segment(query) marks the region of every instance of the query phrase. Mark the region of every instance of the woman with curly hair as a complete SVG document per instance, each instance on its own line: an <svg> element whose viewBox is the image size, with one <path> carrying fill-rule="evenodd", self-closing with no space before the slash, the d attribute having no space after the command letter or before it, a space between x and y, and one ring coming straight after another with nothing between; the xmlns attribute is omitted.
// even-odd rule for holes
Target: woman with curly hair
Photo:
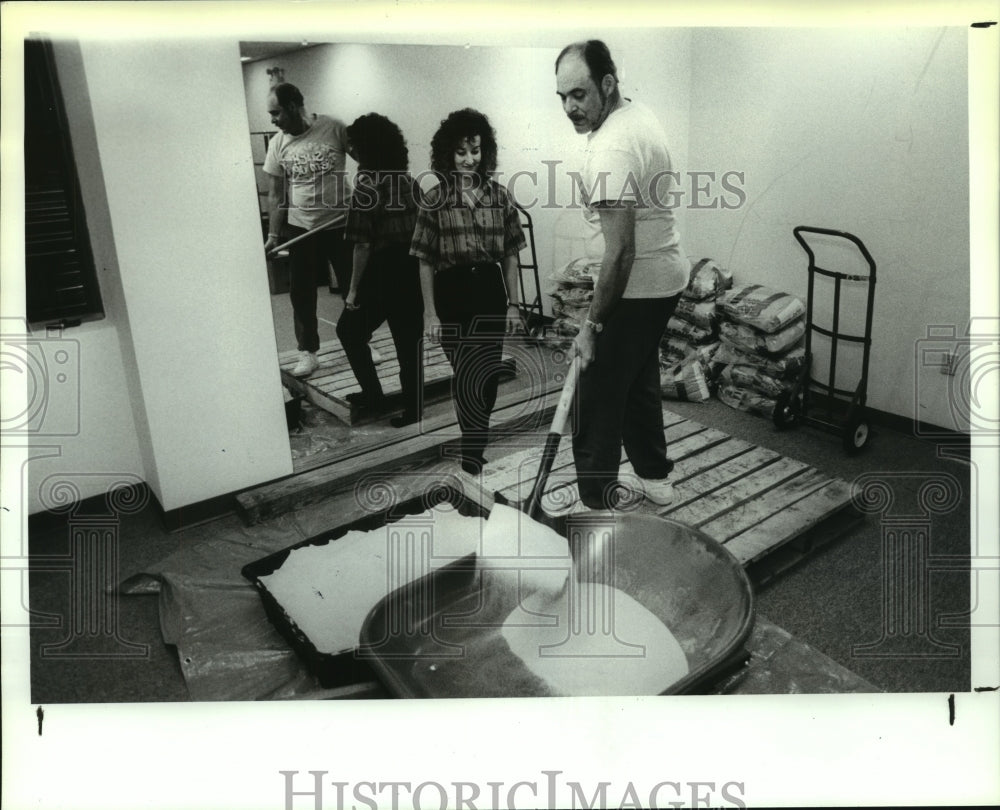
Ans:
<svg viewBox="0 0 1000 810"><path fill-rule="evenodd" d="M461 433L462 468L469 473L479 473L484 463L490 418L496 400L504 335L520 326L518 272L520 251L526 245L518 211L505 188L491 178L497 167L497 145L494 131L485 115L475 110L465 109L453 112L441 123L431 142L431 163L440 182L426 194L419 210L410 253L419 259L425 337L440 343L453 369L453 398Z"/></svg>
<svg viewBox="0 0 1000 810"><path fill-rule="evenodd" d="M389 421L398 428L418 421L422 414L422 364L421 349L422 315L418 263L408 252L417 215L419 188L408 172L408 150L402 132L391 120L374 112L361 116L346 128L349 154L358 162L359 168L347 218L345 238L353 244L353 271L344 310L337 324L337 333L362 392L347 397L352 403L372 413L384 413L387 405L368 344L375 330L388 320L398 360L403 412Z"/></svg>

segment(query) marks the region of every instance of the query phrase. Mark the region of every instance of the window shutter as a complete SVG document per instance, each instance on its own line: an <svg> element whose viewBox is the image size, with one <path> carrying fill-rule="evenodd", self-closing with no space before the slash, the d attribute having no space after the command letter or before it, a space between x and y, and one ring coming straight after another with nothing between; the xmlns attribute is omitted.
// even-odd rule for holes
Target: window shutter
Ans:
<svg viewBox="0 0 1000 810"><path fill-rule="evenodd" d="M75 325L82 321L101 318L104 314L61 94L59 89L50 43L40 40L25 40L25 139L24 143L25 195L26 306L29 323Z"/></svg>

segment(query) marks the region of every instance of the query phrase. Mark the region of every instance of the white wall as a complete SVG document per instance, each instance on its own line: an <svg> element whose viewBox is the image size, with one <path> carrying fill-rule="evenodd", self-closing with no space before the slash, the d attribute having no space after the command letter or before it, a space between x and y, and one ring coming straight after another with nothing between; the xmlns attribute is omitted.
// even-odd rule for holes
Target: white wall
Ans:
<svg viewBox="0 0 1000 810"><path fill-rule="evenodd" d="M554 265L579 256L579 210L564 211L572 199L567 172L578 170L578 156L582 143L563 114L555 91L554 60L571 36L551 33L532 37L532 47L376 44L327 44L245 65L244 74L251 132L272 129L266 111L270 66L283 67L285 80L301 88L309 112L331 114L347 122L371 110L387 115L399 125L408 141L412 171L416 176L429 169L430 140L444 117L453 110L470 105L488 116L496 131L499 147L499 170L505 183L521 172L511 187L518 201L528 209L533 221L543 293L551 288L547 278ZM605 38L619 66L624 93L653 107L667 128L675 160L681 165L686 160L688 127L690 32L685 30L619 32ZM553 171L544 161L562 161ZM547 296L542 305L549 311Z"/></svg>
<svg viewBox="0 0 1000 810"><path fill-rule="evenodd" d="M109 264L110 280L102 279L102 289L112 302L107 326L117 331L135 419L121 429L138 437L144 476L166 511L289 474L291 466L257 210L237 43L204 41L85 41L79 45L97 151L89 157L99 165L111 234L91 234ZM95 467L94 455L111 437L90 428L66 446ZM106 374L118 393L111 399L121 406L121 380ZM102 419L105 433L115 434L115 426ZM92 171L81 183L95 182Z"/></svg>
<svg viewBox="0 0 1000 810"><path fill-rule="evenodd" d="M813 225L851 232L863 240L876 261L878 271L868 405L888 412L948 427L956 427L947 402L947 387L955 381L933 369L914 369L918 343L931 325L954 324L961 335L969 318L969 235L966 29L955 28L811 29L704 29L694 31L692 46L691 162L702 167L745 172L746 205L738 210L688 210L687 238L692 255L714 257L731 268L737 280L757 282L806 296L806 255L791 236L794 225ZM864 321L860 290L852 290L845 301L848 319L842 330L860 331ZM853 252L830 248L817 257L823 267L851 272ZM839 384L854 388L860 372L843 356L838 360ZM832 313L832 299L816 295L818 313Z"/></svg>

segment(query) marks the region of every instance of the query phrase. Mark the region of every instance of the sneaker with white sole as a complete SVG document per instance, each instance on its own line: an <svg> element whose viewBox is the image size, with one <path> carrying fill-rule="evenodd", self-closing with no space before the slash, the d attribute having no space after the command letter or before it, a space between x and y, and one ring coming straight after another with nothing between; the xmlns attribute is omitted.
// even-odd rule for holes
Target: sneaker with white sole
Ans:
<svg viewBox="0 0 1000 810"><path fill-rule="evenodd" d="M290 372L294 377L305 377L310 375L318 369L320 364L315 353L304 351L300 353L300 358L297 364Z"/></svg>
<svg viewBox="0 0 1000 810"><path fill-rule="evenodd" d="M642 479L643 491L644 497L649 501L659 506L666 506L673 502L675 496L673 486L667 479L657 480Z"/></svg>

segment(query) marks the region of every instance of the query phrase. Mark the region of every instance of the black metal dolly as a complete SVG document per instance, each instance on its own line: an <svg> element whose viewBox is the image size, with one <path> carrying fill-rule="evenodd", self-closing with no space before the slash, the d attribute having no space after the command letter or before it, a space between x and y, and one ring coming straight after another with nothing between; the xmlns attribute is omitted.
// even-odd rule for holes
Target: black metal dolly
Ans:
<svg viewBox="0 0 1000 810"><path fill-rule="evenodd" d="M861 240L850 233L818 227L798 226L793 229L793 235L808 255L808 287L805 340L805 361L802 371L792 387L778 397L773 413L773 422L777 428L784 429L803 422L840 435L847 454L856 454L866 446L871 434L865 410L866 403L876 271L875 261ZM868 275L852 275L832 271L817 266L814 252L802 234L816 234L846 239L854 244L868 263ZM846 281L863 281L868 283L866 316L864 336L840 333L841 284ZM863 344L862 373L855 391L836 387L837 348L839 340ZM833 316L830 330L814 324L814 284L816 273L834 280ZM812 337L814 332L829 337L831 341L829 372L825 382L813 377Z"/></svg>
<svg viewBox="0 0 1000 810"><path fill-rule="evenodd" d="M520 302L519 309L526 322L529 334L542 326L543 318L541 288L535 242L533 221L528 211L515 202L514 206L518 210L522 220L522 229L526 233L531 256L530 262L526 263L519 258L519 272ZM533 276L535 295L534 299L529 303L527 299L524 278L525 270L532 272Z"/></svg>

